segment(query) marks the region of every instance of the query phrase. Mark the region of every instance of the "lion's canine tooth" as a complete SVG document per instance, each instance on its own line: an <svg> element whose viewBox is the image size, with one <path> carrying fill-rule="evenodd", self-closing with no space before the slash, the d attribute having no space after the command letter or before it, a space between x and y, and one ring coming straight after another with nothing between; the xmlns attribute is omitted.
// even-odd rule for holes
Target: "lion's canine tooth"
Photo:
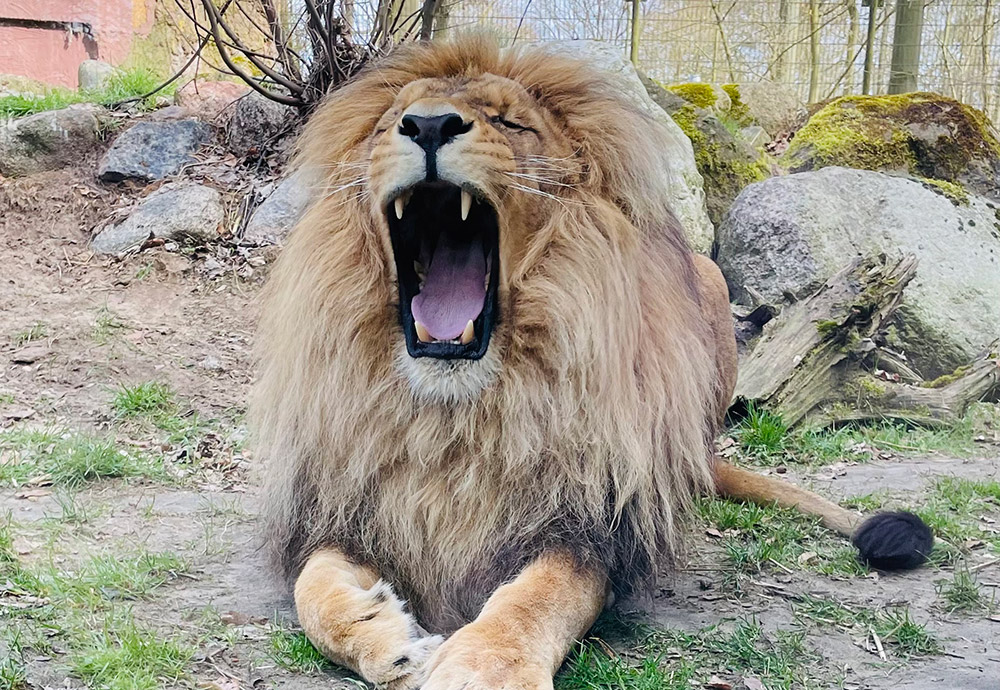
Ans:
<svg viewBox="0 0 1000 690"><path fill-rule="evenodd" d="M403 195L399 195L401 196L397 196L394 202L395 208L395 213L398 220L402 219L405 206L406 202Z"/></svg>
<svg viewBox="0 0 1000 690"><path fill-rule="evenodd" d="M473 320L469 320L460 338L461 345L467 345L472 342L472 341L475 336L475 330Z"/></svg>
<svg viewBox="0 0 1000 690"><path fill-rule="evenodd" d="M467 220L471 207L472 201L472 197L470 193L463 189L461 192L461 217L463 221Z"/></svg>
<svg viewBox="0 0 1000 690"><path fill-rule="evenodd" d="M425 326L418 321L415 321L414 323L417 336L419 341L427 343L434 342L434 339L430 335L428 331Z"/></svg>

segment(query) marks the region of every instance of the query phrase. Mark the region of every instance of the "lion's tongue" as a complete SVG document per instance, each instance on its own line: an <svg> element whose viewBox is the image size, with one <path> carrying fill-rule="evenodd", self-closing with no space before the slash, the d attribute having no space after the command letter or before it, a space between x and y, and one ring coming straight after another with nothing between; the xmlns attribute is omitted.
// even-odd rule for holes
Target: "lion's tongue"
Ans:
<svg viewBox="0 0 1000 690"><path fill-rule="evenodd" d="M485 300L485 287L486 265L481 238L459 243L450 242L446 236L442 235L426 270L425 281L420 293L411 300L411 311L414 319L422 324L435 340L450 340L461 336L469 320L475 320L482 311Z"/></svg>

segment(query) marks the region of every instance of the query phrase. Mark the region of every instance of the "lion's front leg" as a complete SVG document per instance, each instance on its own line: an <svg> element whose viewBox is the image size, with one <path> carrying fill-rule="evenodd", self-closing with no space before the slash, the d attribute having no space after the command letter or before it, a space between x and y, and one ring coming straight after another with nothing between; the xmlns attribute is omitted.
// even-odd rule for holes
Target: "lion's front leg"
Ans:
<svg viewBox="0 0 1000 690"><path fill-rule="evenodd" d="M429 660L423 690L544 690L552 688L552 679L574 642L586 633L604 606L607 594L607 578L605 574L580 570L571 557L561 554L547 554L532 563L511 582L499 588L490 598L476 620L457 631Z"/></svg>
<svg viewBox="0 0 1000 690"><path fill-rule="evenodd" d="M294 596L299 620L309 640L330 659L360 674L363 678L377 686L403 690L419 687L424 664L442 642L442 637L425 635L389 585L370 569L355 565L336 549L324 549L311 555L296 582Z"/></svg>

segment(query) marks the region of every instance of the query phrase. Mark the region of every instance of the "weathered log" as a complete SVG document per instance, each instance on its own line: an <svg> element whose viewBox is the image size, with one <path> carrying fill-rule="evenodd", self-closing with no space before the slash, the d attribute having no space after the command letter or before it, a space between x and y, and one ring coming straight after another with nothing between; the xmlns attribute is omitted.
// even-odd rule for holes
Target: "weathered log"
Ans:
<svg viewBox="0 0 1000 690"><path fill-rule="evenodd" d="M858 344L879 332L900 303L903 289L914 276L917 261L911 254L895 261L879 254L856 261L830 278L821 288L808 297L786 308L779 317L767 324L752 353L741 362L736 392L737 401L759 403L779 412L789 426L796 425L822 405L844 400L841 390L844 379L851 376L844 364L856 356L855 349Z"/></svg>
<svg viewBox="0 0 1000 690"><path fill-rule="evenodd" d="M937 380L914 385L883 380L862 373L846 387L857 391L858 398L847 405L833 408L825 413L825 423L834 424L856 421L870 421L890 418L927 426L951 425L961 419L969 405L974 402L997 402L1000 398L1000 340L997 340L973 363Z"/></svg>
<svg viewBox="0 0 1000 690"><path fill-rule="evenodd" d="M750 354L741 362L736 394L737 404L757 403L779 413L790 427L806 420L822 425L891 419L926 425L950 424L960 419L971 402L1000 400L1000 339L970 365L933 382L924 382L907 364L904 356L880 345L881 335L901 301L903 290L914 275L917 263L912 254L894 261L881 254L860 259L833 276L821 288L807 298L788 307L767 326Z"/></svg>

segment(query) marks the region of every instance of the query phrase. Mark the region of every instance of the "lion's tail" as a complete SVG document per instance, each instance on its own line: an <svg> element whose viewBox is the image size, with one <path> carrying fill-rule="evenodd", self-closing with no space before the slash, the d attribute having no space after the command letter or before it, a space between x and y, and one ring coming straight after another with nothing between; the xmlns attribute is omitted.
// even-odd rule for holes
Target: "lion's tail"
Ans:
<svg viewBox="0 0 1000 690"><path fill-rule="evenodd" d="M741 469L721 460L715 460L715 480L717 493L730 498L746 500L760 504L775 504L819 517L823 525L851 539L863 561L878 569L891 570L916 568L926 561L933 545L933 531L917 516L908 512L879 513L865 519L840 506L796 485Z"/></svg>

